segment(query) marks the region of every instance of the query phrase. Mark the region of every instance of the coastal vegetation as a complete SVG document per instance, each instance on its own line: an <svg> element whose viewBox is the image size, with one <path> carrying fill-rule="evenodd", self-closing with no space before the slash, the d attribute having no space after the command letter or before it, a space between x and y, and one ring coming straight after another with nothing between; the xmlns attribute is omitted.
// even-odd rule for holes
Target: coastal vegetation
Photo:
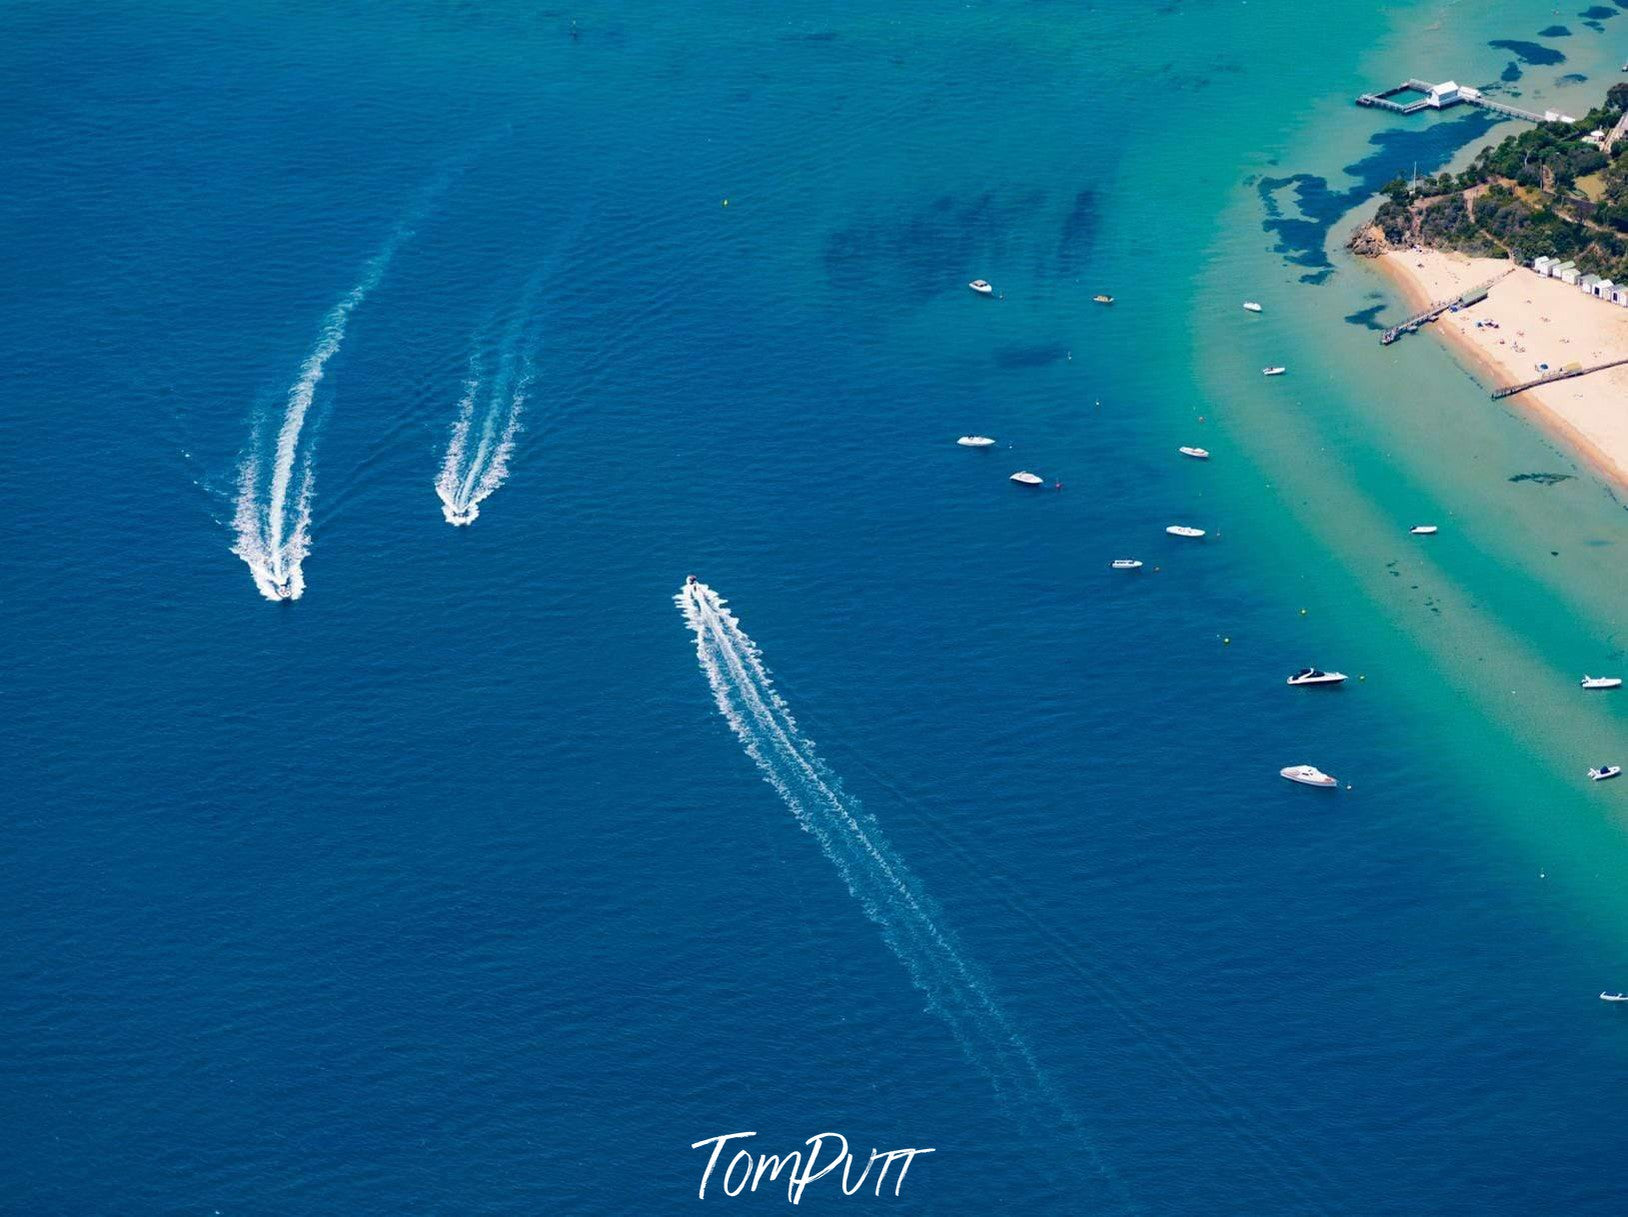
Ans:
<svg viewBox="0 0 1628 1217"><path fill-rule="evenodd" d="M1611 87L1602 104L1577 121L1544 123L1524 130L1480 152L1464 170L1410 182L1399 178L1382 187L1385 199L1371 221L1352 238L1352 248L1368 254L1415 244L1480 256L1509 257L1524 261L1546 255L1574 260L1582 271L1621 281L1628 279L1628 135L1606 152L1606 138L1628 110L1628 82Z"/></svg>

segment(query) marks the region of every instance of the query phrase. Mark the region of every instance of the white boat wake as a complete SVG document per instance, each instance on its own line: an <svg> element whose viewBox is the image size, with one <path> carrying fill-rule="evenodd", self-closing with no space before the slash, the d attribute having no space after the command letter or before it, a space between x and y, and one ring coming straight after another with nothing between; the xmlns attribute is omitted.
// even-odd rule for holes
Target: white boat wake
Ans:
<svg viewBox="0 0 1628 1217"><path fill-rule="evenodd" d="M468 526L479 514L479 505L504 483L528 393L536 375L534 350L525 345L537 279L528 286L518 312L508 326L498 352L493 376L486 380L480 351L471 356L470 371L435 487L445 520L453 526Z"/></svg>
<svg viewBox="0 0 1628 1217"><path fill-rule="evenodd" d="M983 977L964 957L935 905L883 836L875 820L847 793L801 732L753 641L745 634L723 598L702 582L684 586L674 598L696 638L697 655L721 713L750 757L805 830L811 834L928 1001L928 1007L946 1023L966 1056L989 1080L1017 1117L1071 1130L1096 1171L1113 1187L1122 1206L1135 1208L996 1001Z"/></svg>
<svg viewBox="0 0 1628 1217"><path fill-rule="evenodd" d="M239 472L232 551L248 565L258 590L269 600L297 600L304 591L303 561L309 552L313 473L313 446L303 438L308 417L327 363L341 349L350 317L381 280L399 247L411 236L410 228L399 226L365 268L361 278L324 317L318 340L302 364L297 378L289 388L283 415L273 442L267 437L265 419L257 429Z"/></svg>

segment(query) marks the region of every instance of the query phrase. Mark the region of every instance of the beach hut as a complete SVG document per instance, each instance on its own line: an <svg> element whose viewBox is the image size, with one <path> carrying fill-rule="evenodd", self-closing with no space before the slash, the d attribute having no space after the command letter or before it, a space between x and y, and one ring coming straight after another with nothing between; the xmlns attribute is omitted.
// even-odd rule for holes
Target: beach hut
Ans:
<svg viewBox="0 0 1628 1217"><path fill-rule="evenodd" d="M1623 285L1617 285L1613 287L1611 298L1612 302L1619 306L1628 307L1628 284Z"/></svg>
<svg viewBox="0 0 1628 1217"><path fill-rule="evenodd" d="M1580 290L1588 294L1593 294L1595 286L1600 282L1600 276L1591 273L1584 275L1577 281L1577 285Z"/></svg>
<svg viewBox="0 0 1628 1217"><path fill-rule="evenodd" d="M1565 271L1575 267L1575 263L1569 260L1556 260L1551 263L1547 273L1550 278L1560 279Z"/></svg>
<svg viewBox="0 0 1628 1217"><path fill-rule="evenodd" d="M1547 276L1550 267L1554 264L1556 260L1550 256L1544 255L1534 259L1532 263L1532 269L1540 275Z"/></svg>
<svg viewBox="0 0 1628 1217"><path fill-rule="evenodd" d="M1577 286L1579 279L1579 273L1576 267L1568 263L1567 265L1558 272L1557 277L1564 283L1571 286Z"/></svg>
<svg viewBox="0 0 1628 1217"><path fill-rule="evenodd" d="M1606 279L1601 279L1593 286L1592 294L1597 297L1608 301L1612 299L1612 294L1615 286L1612 280Z"/></svg>

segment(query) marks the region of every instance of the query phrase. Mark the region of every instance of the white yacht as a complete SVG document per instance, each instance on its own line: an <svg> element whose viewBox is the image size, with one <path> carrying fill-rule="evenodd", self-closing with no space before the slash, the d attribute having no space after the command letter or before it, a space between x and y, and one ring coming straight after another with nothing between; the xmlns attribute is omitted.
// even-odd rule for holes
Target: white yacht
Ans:
<svg viewBox="0 0 1628 1217"><path fill-rule="evenodd" d="M1338 672L1328 672L1312 668L1304 668L1287 678L1286 683L1291 686L1337 684L1344 682L1348 678L1345 674Z"/></svg>
<svg viewBox="0 0 1628 1217"><path fill-rule="evenodd" d="M1623 683L1622 678L1608 677L1591 677L1585 674L1579 686L1584 689L1610 689L1620 687Z"/></svg>
<svg viewBox="0 0 1628 1217"><path fill-rule="evenodd" d="M1028 471L1019 471L1010 476L1011 481L1028 486L1037 486L1043 484L1044 479Z"/></svg>
<svg viewBox="0 0 1628 1217"><path fill-rule="evenodd" d="M994 446L997 442L994 438L978 435L960 436L956 442L959 446L971 448L986 448Z"/></svg>
<svg viewBox="0 0 1628 1217"><path fill-rule="evenodd" d="M1610 994L1602 991L1600 995L1600 1000L1608 1002L1628 1002L1628 995L1621 992L1614 994Z"/></svg>
<svg viewBox="0 0 1628 1217"><path fill-rule="evenodd" d="M1280 769L1280 776L1293 782L1319 787L1334 787L1338 784L1336 779L1313 766L1301 764Z"/></svg>
<svg viewBox="0 0 1628 1217"><path fill-rule="evenodd" d="M1616 777L1621 773L1621 767L1616 765L1602 765L1588 770L1588 776L1593 781L1601 781Z"/></svg>
<svg viewBox="0 0 1628 1217"><path fill-rule="evenodd" d="M1409 531L1411 535L1435 535L1438 531L1438 526L1431 524L1419 524L1411 527Z"/></svg>
<svg viewBox="0 0 1628 1217"><path fill-rule="evenodd" d="M1205 449L1199 447L1189 446L1183 446L1179 448L1179 452L1184 455L1196 459L1205 460L1209 459L1210 453Z"/></svg>
<svg viewBox="0 0 1628 1217"><path fill-rule="evenodd" d="M992 295L994 290L990 283L981 279L974 279L969 285L972 291L985 296Z"/></svg>
<svg viewBox="0 0 1628 1217"><path fill-rule="evenodd" d="M1285 366L1274 366L1263 367L1263 375L1268 377L1279 376L1285 374L1287 370Z"/></svg>
<svg viewBox="0 0 1628 1217"><path fill-rule="evenodd" d="M1206 535L1205 530L1185 525L1170 525L1165 530L1169 535L1193 538L1200 538Z"/></svg>
<svg viewBox="0 0 1628 1217"><path fill-rule="evenodd" d="M1243 308L1247 311L1254 313L1260 313L1263 311L1260 303L1252 301L1244 301Z"/></svg>
<svg viewBox="0 0 1628 1217"><path fill-rule="evenodd" d="M1135 559L1116 559L1111 562L1111 568L1118 570L1135 570L1143 567L1143 561Z"/></svg>

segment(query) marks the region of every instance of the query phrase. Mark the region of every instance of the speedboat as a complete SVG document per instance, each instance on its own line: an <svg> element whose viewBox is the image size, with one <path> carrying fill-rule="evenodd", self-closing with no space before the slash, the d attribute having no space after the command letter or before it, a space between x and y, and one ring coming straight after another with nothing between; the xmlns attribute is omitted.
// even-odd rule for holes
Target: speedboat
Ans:
<svg viewBox="0 0 1628 1217"><path fill-rule="evenodd" d="M1285 366L1268 366L1263 369L1263 375L1268 377L1279 376L1285 374L1287 370Z"/></svg>
<svg viewBox="0 0 1628 1217"><path fill-rule="evenodd" d="M1210 453L1205 449L1199 447L1185 446L1179 447L1179 452L1184 455L1192 458L1204 460L1209 459Z"/></svg>
<svg viewBox="0 0 1628 1217"><path fill-rule="evenodd" d="M1610 994L1602 991L1600 995L1600 1000L1608 1002L1628 1002L1628 995L1621 992L1614 994Z"/></svg>
<svg viewBox="0 0 1628 1217"><path fill-rule="evenodd" d="M1591 781L1601 781L1616 777L1622 772L1621 767L1616 765L1602 765L1596 768L1590 768L1587 773Z"/></svg>
<svg viewBox="0 0 1628 1217"><path fill-rule="evenodd" d="M291 580L285 579L274 583L273 592L278 600L291 601L294 597Z"/></svg>
<svg viewBox="0 0 1628 1217"><path fill-rule="evenodd" d="M1620 687L1623 683L1622 678L1608 677L1591 677L1585 674L1579 686L1584 689L1610 689Z"/></svg>
<svg viewBox="0 0 1628 1217"><path fill-rule="evenodd" d="M1181 537L1198 538L1205 536L1205 530L1185 525L1170 525L1165 530L1168 534Z"/></svg>
<svg viewBox="0 0 1628 1217"><path fill-rule="evenodd" d="M976 293L987 296L993 294L993 286L988 282L981 279L974 279L968 286Z"/></svg>
<svg viewBox="0 0 1628 1217"><path fill-rule="evenodd" d="M1313 668L1304 668L1287 678L1286 683L1291 686L1308 685L1336 684L1344 682L1347 678L1345 674L1338 672L1327 672Z"/></svg>
<svg viewBox="0 0 1628 1217"><path fill-rule="evenodd" d="M1118 570L1135 570L1143 567L1143 561L1135 559L1116 559L1111 562L1111 568Z"/></svg>
<svg viewBox="0 0 1628 1217"><path fill-rule="evenodd" d="M1301 764L1280 769L1280 776L1293 782L1318 787L1334 787L1338 784L1336 779L1313 766Z"/></svg>
<svg viewBox="0 0 1628 1217"><path fill-rule="evenodd" d="M455 526L466 526L471 525L479 510L472 504L463 508L447 505L444 510L444 515L448 522Z"/></svg>
<svg viewBox="0 0 1628 1217"><path fill-rule="evenodd" d="M1435 535L1438 531L1438 526L1431 524L1421 524L1412 526L1409 531L1413 535Z"/></svg>
<svg viewBox="0 0 1628 1217"><path fill-rule="evenodd" d="M697 583L697 578L693 573L688 575L687 574L686 586L695 586Z"/></svg>
<svg viewBox="0 0 1628 1217"><path fill-rule="evenodd" d="M1094 302L1105 305L1112 305L1114 302L1114 297L1106 294L1098 294L1093 297Z"/></svg>
<svg viewBox="0 0 1628 1217"><path fill-rule="evenodd" d="M1254 313L1262 313L1262 307L1259 303L1251 301L1244 301L1243 308L1247 311Z"/></svg>
<svg viewBox="0 0 1628 1217"><path fill-rule="evenodd" d="M971 448L987 448L995 445L996 440L990 437L978 435L960 436L956 442L959 446Z"/></svg>
<svg viewBox="0 0 1628 1217"><path fill-rule="evenodd" d="M1011 481L1028 486L1037 486L1043 484L1044 479L1028 471L1019 471L1010 476Z"/></svg>

